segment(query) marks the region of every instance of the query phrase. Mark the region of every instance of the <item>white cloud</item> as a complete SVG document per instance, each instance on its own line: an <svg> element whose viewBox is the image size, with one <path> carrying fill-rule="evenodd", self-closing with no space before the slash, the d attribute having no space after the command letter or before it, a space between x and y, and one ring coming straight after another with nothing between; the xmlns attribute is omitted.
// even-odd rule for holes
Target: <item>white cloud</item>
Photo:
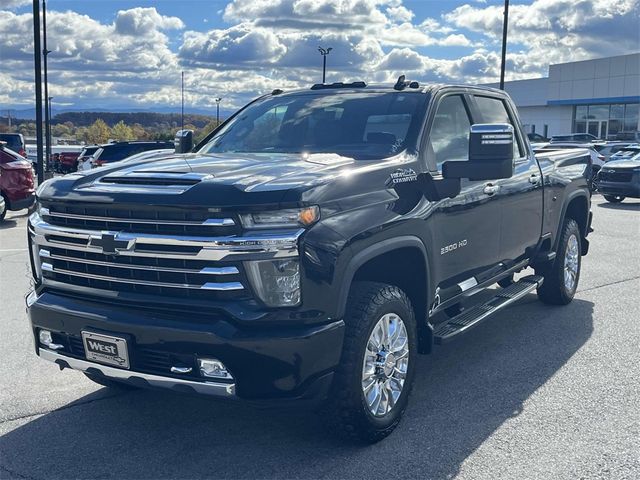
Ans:
<svg viewBox="0 0 640 480"><path fill-rule="evenodd" d="M180 18L160 15L155 8L143 8L139 7L128 10L124 10L118 11L115 23L115 31L120 34L127 35L145 35L159 30L176 29L183 29L185 26Z"/></svg>
<svg viewBox="0 0 640 480"><path fill-rule="evenodd" d="M203 32L187 30L176 7L174 15L161 15L156 9L139 7L115 12L112 24L71 11L55 11L55 1L49 5L50 90L58 103L90 104L116 102L137 107L180 103L180 69L186 72L188 105L213 106L213 98L223 95L225 107L239 107L251 97L277 88L291 88L318 82L321 74L321 59L316 47L334 47L328 58L328 80L394 81L401 72L424 83L429 81L467 83L497 81L502 23L502 1L485 4L484 0L470 0L456 7L447 2L438 3L444 14L419 19L403 0L230 0L219 13L229 25ZM528 4L511 4L506 79L517 79L544 75L548 64L625 53L638 49L639 0L534 0ZM29 0L1 0L0 39L3 67L0 73L0 104L32 103L33 50L31 14L14 14L15 8L30 4ZM457 52L453 59L448 51Z"/></svg>

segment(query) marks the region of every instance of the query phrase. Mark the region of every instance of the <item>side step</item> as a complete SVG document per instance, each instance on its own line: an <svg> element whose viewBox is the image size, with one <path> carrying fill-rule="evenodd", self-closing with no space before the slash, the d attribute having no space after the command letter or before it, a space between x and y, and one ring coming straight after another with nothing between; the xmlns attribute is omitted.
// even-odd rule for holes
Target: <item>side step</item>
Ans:
<svg viewBox="0 0 640 480"><path fill-rule="evenodd" d="M515 302L540 286L543 282L543 277L534 275L523 278L506 288L499 290L495 296L484 303L473 307L450 319L434 327L433 335L435 344L442 344L448 342L458 335L466 332L503 308Z"/></svg>

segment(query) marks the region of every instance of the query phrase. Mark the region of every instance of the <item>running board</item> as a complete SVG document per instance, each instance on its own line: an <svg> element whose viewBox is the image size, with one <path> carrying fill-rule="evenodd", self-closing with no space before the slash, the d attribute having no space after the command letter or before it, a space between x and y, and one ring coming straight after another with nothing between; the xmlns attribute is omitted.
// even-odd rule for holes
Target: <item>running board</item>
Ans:
<svg viewBox="0 0 640 480"><path fill-rule="evenodd" d="M433 336L435 344L442 344L448 342L458 335L466 332L486 319L498 311L515 302L540 286L543 282L543 277L534 275L523 278L506 288L500 289L496 295L484 303L473 307L450 319L438 325L434 326Z"/></svg>

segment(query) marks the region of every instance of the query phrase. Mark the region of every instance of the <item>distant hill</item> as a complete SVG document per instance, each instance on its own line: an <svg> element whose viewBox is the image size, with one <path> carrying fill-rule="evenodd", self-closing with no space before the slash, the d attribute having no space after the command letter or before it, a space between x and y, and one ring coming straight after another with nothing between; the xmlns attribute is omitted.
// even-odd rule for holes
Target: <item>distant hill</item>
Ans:
<svg viewBox="0 0 640 480"><path fill-rule="evenodd" d="M122 112L122 109L116 110L112 109L90 108L57 108L53 106L51 115L55 116L63 113L88 111L93 112L98 112L115 113ZM148 109L127 109L125 113L148 113L179 114L179 108L173 107L155 107ZM12 117L28 120L35 120L35 108L19 109L10 108ZM188 112L190 114L210 116L215 117L215 109L211 109L185 108L185 116ZM0 111L6 119L7 106L2 106ZM231 112L224 110L225 118ZM223 114L223 110L221 110L221 115Z"/></svg>
<svg viewBox="0 0 640 480"><path fill-rule="evenodd" d="M59 124L67 122L71 122L76 126L87 126L91 125L98 119L102 119L105 123L111 127L120 121L124 121L126 124L131 125L138 123L144 127L156 127L160 125L166 125L176 127L180 126L181 122L181 115L177 113L132 112L121 113L113 112L92 112L67 112L54 115L52 120L52 124ZM185 113L184 120L185 125L191 124L198 128L201 128L208 124L215 116L196 114L189 114Z"/></svg>

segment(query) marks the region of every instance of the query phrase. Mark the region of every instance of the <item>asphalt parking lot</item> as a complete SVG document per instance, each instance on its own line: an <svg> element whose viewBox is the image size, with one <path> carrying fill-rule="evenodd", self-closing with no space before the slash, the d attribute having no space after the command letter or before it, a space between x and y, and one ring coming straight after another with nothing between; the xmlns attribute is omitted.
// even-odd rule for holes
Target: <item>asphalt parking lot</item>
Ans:
<svg viewBox="0 0 640 480"><path fill-rule="evenodd" d="M456 342L437 348L434 355L421 357L415 388L403 422L386 441L367 447L344 444L325 432L317 418L309 413L267 410L156 391L115 392L95 385L78 372L64 371L35 357L24 305L24 296L30 284L24 215L10 213L0 228L0 386L0 478L31 479L81 478L370 478L559 479L589 478L640 479L640 201L629 200L614 206L594 196L594 232L591 236L591 252L583 261L582 277L576 300L567 307L544 306L531 295Z"/></svg>

